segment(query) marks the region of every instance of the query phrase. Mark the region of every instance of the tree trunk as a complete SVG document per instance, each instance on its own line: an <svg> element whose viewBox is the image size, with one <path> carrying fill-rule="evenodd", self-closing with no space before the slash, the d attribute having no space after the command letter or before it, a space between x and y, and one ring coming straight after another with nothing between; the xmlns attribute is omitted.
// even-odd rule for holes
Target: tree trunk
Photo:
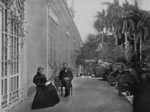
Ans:
<svg viewBox="0 0 150 112"><path fill-rule="evenodd" d="M137 38L135 34L134 35L134 48L135 60L135 65L137 68L137 61L138 63L137 54L137 39L135 38Z"/></svg>
<svg viewBox="0 0 150 112"><path fill-rule="evenodd" d="M117 35L113 35L115 36L115 61L117 58L116 54L117 55L118 43L118 39Z"/></svg>
<svg viewBox="0 0 150 112"><path fill-rule="evenodd" d="M102 33L102 61L104 58L104 30Z"/></svg>
<svg viewBox="0 0 150 112"><path fill-rule="evenodd" d="M127 46L128 42L127 37L127 32L125 32L125 58L127 59L128 58L127 54L127 50L128 44Z"/></svg>
<svg viewBox="0 0 150 112"><path fill-rule="evenodd" d="M140 39L140 61L142 61L142 36Z"/></svg>

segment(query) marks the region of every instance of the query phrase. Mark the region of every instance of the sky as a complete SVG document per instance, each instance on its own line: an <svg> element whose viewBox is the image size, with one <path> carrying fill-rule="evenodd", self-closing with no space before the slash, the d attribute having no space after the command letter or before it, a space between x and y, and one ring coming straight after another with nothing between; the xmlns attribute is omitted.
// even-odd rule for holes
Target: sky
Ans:
<svg viewBox="0 0 150 112"><path fill-rule="evenodd" d="M75 16L74 20L78 30L80 34L83 41L85 41L87 36L89 35L87 34L95 34L97 33L94 28L93 26L96 19L97 12L101 12L103 10L101 9L106 9L106 6L101 3L106 2L112 2L115 0L74 0L74 9L76 12L75 11ZM149 10L150 10L149 4L150 6L150 0L138 0L139 5L142 9ZM68 5L70 8L72 0L67 0ZM128 0L129 2L129 3L133 4L134 2L134 0ZM126 0L119 0L120 3L124 2Z"/></svg>

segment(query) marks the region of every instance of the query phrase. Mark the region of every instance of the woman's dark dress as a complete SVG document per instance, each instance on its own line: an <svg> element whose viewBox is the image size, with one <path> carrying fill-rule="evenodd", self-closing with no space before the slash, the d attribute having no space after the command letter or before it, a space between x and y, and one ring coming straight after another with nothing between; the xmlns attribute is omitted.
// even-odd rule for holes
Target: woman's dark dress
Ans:
<svg viewBox="0 0 150 112"><path fill-rule="evenodd" d="M36 92L32 105L32 109L37 109L49 107L55 106L56 104L60 102L60 100L58 96L57 92L55 88L52 84L50 84L47 86L45 86L46 81L47 82L46 78L44 74L40 74L38 71L37 73L34 77L33 81L36 85Z"/></svg>

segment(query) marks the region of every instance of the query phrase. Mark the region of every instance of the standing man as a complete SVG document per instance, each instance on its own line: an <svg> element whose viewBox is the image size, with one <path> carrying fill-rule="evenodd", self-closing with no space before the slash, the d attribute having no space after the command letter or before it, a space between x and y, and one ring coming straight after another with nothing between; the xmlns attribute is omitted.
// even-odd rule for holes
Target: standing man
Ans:
<svg viewBox="0 0 150 112"><path fill-rule="evenodd" d="M71 70L69 69L68 68L67 64L65 63L63 63L63 68L60 72L59 77L60 81L61 79L62 85L63 86L65 87L65 97L69 96L70 94L70 88L72 88L72 83L71 83L73 79L73 74Z"/></svg>

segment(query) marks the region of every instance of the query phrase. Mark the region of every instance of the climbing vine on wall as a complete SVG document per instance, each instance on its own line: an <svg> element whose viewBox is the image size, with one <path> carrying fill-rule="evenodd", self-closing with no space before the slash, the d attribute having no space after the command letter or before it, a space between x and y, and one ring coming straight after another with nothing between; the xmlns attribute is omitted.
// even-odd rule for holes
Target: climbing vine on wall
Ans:
<svg viewBox="0 0 150 112"><path fill-rule="evenodd" d="M8 48L8 47L12 47L8 45L9 39L13 42L13 39L10 38L17 37L18 37L20 41L17 42L19 42L18 45L21 46L21 50L23 48L25 40L26 34L27 33L28 33L25 29L25 22L26 24L25 17L25 0L0 0L0 1L3 5L2 10L4 19L3 21L2 34L5 35L6 42L4 44L3 42L3 47L6 51ZM20 55L19 53L15 55L8 61L10 61L16 59L16 58L21 56ZM18 58L20 59L22 58Z"/></svg>

